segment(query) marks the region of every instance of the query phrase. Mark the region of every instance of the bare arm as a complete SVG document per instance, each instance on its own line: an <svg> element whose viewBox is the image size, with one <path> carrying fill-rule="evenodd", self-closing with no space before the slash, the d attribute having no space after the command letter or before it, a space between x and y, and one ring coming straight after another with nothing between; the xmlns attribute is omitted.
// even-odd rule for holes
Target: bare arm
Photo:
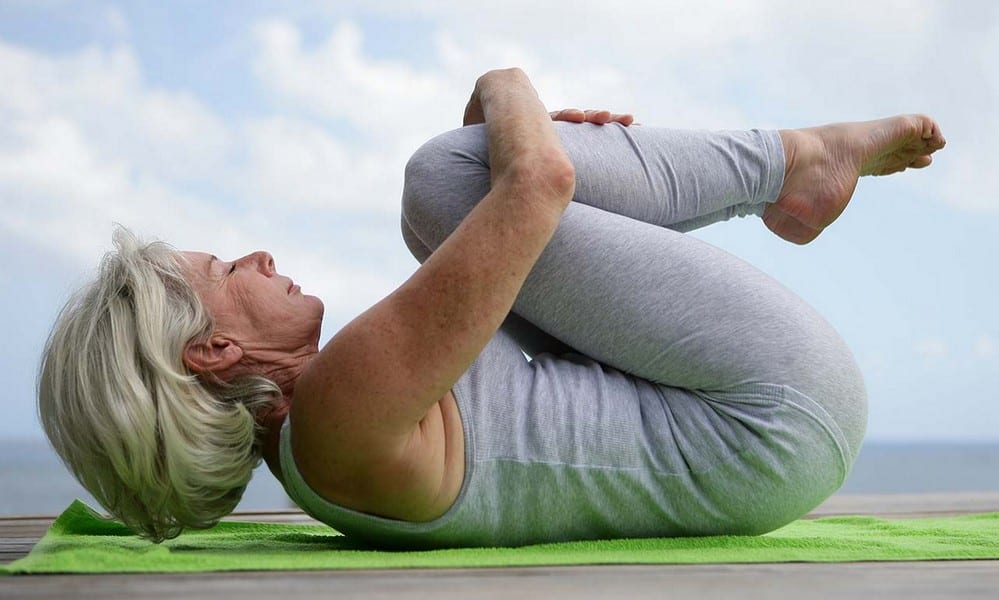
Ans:
<svg viewBox="0 0 999 600"><path fill-rule="evenodd" d="M518 69L489 72L478 80L468 110L481 111L487 127L493 188L438 250L397 290L342 329L321 352L299 382L293 407L296 447L308 447L309 454L325 458L296 457L305 460L322 460L327 467L360 473L380 459L392 460L388 455L406 451L406 445L430 409L440 401L480 353L511 308L523 282L552 235L574 191L574 171L562 149L550 118L526 76ZM350 453L335 452L350 447Z"/></svg>

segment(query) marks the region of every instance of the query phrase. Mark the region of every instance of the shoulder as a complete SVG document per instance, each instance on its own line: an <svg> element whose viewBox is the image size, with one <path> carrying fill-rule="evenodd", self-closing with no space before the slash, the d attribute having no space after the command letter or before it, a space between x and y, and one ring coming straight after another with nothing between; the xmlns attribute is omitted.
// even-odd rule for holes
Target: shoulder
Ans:
<svg viewBox="0 0 999 600"><path fill-rule="evenodd" d="M430 409L417 427L407 434L391 435L377 427L350 427L354 431L344 432L321 419L297 418L293 408L291 423L291 450L298 470L311 489L334 504L369 514L409 521L428 521L442 515L453 503L461 486L464 470L464 453L463 432L453 395L449 393Z"/></svg>

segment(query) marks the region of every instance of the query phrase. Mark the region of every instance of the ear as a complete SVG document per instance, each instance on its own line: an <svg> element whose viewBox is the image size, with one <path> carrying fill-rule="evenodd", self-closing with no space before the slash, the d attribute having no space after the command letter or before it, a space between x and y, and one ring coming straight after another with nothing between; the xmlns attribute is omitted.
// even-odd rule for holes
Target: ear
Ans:
<svg viewBox="0 0 999 600"><path fill-rule="evenodd" d="M214 336L208 340L192 342L186 346L183 355L183 360L186 366L192 371L199 374L213 373L220 374L236 364L243 357L243 350L234 341L221 337Z"/></svg>

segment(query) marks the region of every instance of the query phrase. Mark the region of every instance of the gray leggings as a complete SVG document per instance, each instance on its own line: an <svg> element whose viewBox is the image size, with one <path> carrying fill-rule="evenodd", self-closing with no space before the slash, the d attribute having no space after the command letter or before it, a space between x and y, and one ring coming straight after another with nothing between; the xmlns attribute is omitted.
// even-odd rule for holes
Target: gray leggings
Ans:
<svg viewBox="0 0 999 600"><path fill-rule="evenodd" d="M841 485L859 449L865 427L865 393L859 370L842 340L825 320L787 289L739 259L681 232L735 215L757 214L781 189L784 167L783 149L777 132L686 132L656 128L559 124L558 131L577 172L577 193L515 302L513 313L453 388L465 432L465 476L460 494L446 514L428 523L387 519L336 506L310 489L295 468L287 425L282 438L282 463L291 496L314 516L355 538L376 545L402 548L521 544L596 538L761 533L804 515ZM446 133L425 144L408 163L403 203L403 234L414 255L423 262L489 191L490 176L485 129L477 126Z"/></svg>
<svg viewBox="0 0 999 600"><path fill-rule="evenodd" d="M388 519L338 506L311 490L295 467L287 422L282 435L282 465L289 493L307 512L360 542L395 548L511 545L599 538L764 533L806 514L840 486L859 450L867 419L863 381L851 353L830 325L794 294L749 264L681 232L737 215L757 214L780 193L785 165L781 140L776 132L688 132L655 128L556 124L577 175L576 195L518 296L511 316L453 388L464 428L465 470L461 491L447 513L427 523ZM476 125L447 133L423 145L408 163L403 201L403 233L409 248L422 263L489 191L490 177L485 128Z"/></svg>
<svg viewBox="0 0 999 600"><path fill-rule="evenodd" d="M782 185L785 165L780 135L772 131L718 132L556 123L561 141L577 171L576 193L550 243L529 276L504 327L529 354L568 347L622 371L661 384L694 390L724 390L754 382L786 385L811 398L833 417L847 440L851 460L858 453L866 427L866 394L861 373L844 341L821 315L777 281L736 257L682 233L739 215L761 214L766 202L774 202ZM475 125L448 133L449 157L440 157L441 180L435 183L433 202L403 203L403 236L412 253L422 263L489 191L488 155L484 127Z"/></svg>

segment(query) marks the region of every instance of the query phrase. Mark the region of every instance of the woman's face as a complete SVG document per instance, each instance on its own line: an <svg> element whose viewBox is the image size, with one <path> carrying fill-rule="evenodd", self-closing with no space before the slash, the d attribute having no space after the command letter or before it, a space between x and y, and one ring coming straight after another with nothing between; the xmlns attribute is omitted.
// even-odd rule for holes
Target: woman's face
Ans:
<svg viewBox="0 0 999 600"><path fill-rule="evenodd" d="M304 348L317 346L323 312L323 304L319 298L302 294L301 290L289 277L280 275L276 271L273 258L268 252L256 252L232 261L221 260L210 254L199 252L182 252L187 261L185 274L215 321L213 336L222 336L238 344L245 353L297 352Z"/></svg>

